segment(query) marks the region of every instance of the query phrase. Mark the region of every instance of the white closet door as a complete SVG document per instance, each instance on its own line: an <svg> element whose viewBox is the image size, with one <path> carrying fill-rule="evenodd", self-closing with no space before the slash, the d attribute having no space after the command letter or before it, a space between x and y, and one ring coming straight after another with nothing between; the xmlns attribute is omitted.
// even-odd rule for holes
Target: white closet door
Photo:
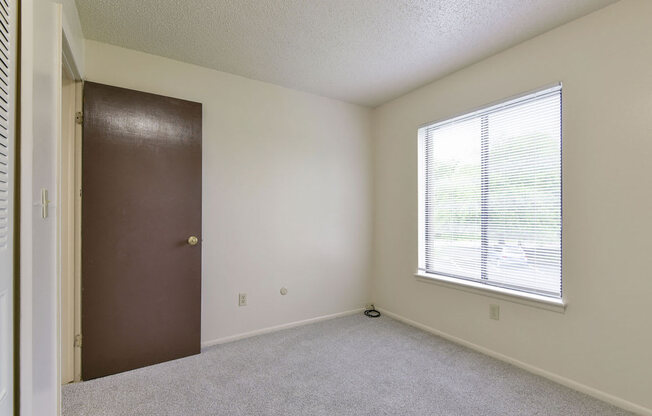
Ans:
<svg viewBox="0 0 652 416"><path fill-rule="evenodd" d="M15 166L14 114L15 100L15 80L14 73L15 59L15 0L0 0L0 416L8 416L13 415L13 373L14 369L13 348L13 298L14 250L13 246Z"/></svg>

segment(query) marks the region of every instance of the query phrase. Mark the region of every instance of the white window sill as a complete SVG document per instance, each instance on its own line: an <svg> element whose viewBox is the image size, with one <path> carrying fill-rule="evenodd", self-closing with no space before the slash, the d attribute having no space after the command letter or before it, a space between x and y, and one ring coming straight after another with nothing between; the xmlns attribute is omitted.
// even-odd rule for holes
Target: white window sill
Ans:
<svg viewBox="0 0 652 416"><path fill-rule="evenodd" d="M561 313L565 313L566 304L563 299L556 299L540 295L526 293L510 289L502 288L445 276L427 273L419 271L414 275L418 281L435 284L455 289L517 303Z"/></svg>

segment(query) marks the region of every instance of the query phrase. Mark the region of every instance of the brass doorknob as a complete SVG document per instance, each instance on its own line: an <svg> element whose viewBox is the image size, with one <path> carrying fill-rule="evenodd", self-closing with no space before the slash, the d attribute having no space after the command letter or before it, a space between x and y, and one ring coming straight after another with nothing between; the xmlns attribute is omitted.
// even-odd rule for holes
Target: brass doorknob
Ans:
<svg viewBox="0 0 652 416"><path fill-rule="evenodd" d="M199 240L196 236L190 236L187 241L189 245L193 246L198 244Z"/></svg>

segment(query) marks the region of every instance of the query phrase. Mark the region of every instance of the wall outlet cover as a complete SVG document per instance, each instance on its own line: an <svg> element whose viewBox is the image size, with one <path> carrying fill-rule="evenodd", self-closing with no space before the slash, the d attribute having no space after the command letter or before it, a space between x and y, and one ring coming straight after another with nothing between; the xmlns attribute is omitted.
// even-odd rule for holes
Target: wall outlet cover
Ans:
<svg viewBox="0 0 652 416"><path fill-rule="evenodd" d="M489 315L490 319L499 320L500 310L500 306L496 304L491 304L490 306Z"/></svg>
<svg viewBox="0 0 652 416"><path fill-rule="evenodd" d="M238 301L238 305L241 306L247 306L247 294L245 293L239 293Z"/></svg>

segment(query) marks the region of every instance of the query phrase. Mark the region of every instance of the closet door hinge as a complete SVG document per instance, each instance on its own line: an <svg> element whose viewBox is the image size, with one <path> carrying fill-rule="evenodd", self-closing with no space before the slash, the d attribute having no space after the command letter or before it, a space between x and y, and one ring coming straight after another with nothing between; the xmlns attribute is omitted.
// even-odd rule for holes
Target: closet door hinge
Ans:
<svg viewBox="0 0 652 416"><path fill-rule="evenodd" d="M74 347L79 348L83 347L82 346L82 336L81 334L77 334L75 337L74 342Z"/></svg>
<svg viewBox="0 0 652 416"><path fill-rule="evenodd" d="M81 112L76 112L75 115L75 122L80 125L84 124L83 123L83 113Z"/></svg>

